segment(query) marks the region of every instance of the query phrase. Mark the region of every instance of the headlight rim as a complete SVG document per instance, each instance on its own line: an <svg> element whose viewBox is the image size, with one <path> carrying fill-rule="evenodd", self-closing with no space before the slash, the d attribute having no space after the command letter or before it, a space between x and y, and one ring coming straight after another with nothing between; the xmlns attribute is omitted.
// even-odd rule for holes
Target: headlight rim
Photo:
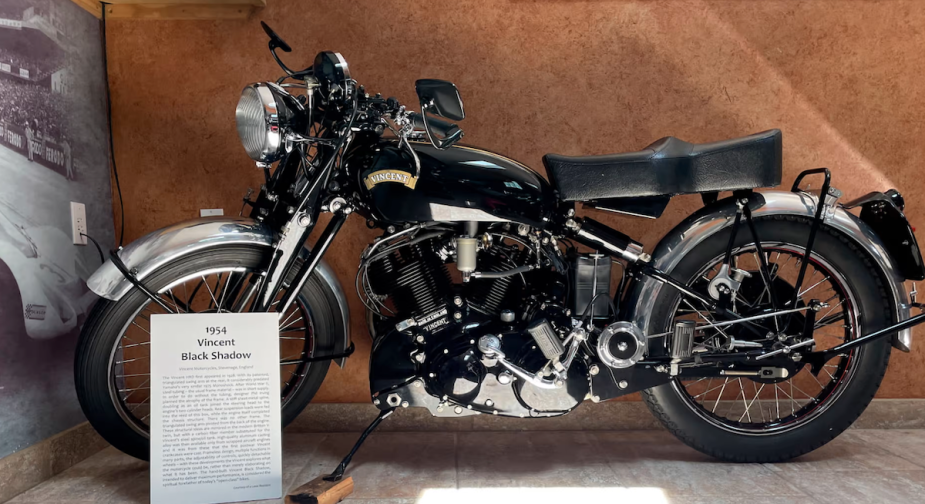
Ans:
<svg viewBox="0 0 925 504"><path fill-rule="evenodd" d="M258 162L271 163L279 159L281 155L283 139L283 130L285 126L282 116L289 113L285 103L280 106L281 101L268 82L258 82L246 85L242 90L238 105L236 109L236 124L241 142L250 158ZM260 136L263 140L259 148L251 149L246 138L242 135L241 112L241 102L249 89L255 90L263 115L262 119L263 129ZM244 127L255 127L255 125L248 124ZM244 118L248 120L256 118Z"/></svg>

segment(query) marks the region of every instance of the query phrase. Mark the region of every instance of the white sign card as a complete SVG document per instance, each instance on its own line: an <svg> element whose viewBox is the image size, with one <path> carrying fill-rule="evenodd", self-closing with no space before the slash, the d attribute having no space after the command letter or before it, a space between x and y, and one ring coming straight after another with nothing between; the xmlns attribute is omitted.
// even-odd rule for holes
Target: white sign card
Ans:
<svg viewBox="0 0 925 504"><path fill-rule="evenodd" d="M159 314L151 316L151 424L151 503L205 504L281 498L282 484L278 313L206 313L202 314Z"/></svg>

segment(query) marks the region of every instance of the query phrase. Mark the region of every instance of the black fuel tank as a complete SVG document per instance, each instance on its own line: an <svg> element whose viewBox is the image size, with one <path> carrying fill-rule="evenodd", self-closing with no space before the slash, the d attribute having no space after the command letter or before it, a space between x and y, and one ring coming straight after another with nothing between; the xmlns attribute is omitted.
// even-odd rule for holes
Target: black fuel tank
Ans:
<svg viewBox="0 0 925 504"><path fill-rule="evenodd" d="M542 227L545 219L555 207L556 199L552 189L543 177L523 164L495 153L468 146L454 146L445 150L438 150L428 143L414 142L410 144L420 159L420 174L416 178L413 159L407 149L400 148L396 141L384 139L362 152L351 153L349 163L357 165L360 189L377 218L393 223L439 221L500 221L507 220Z"/></svg>

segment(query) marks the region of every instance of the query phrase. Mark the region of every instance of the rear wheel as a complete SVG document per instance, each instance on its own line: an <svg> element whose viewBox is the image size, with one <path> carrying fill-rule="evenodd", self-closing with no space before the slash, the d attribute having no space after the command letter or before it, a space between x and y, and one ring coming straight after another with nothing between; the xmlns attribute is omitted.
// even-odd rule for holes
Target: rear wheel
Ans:
<svg viewBox="0 0 925 504"><path fill-rule="evenodd" d="M75 376L78 398L88 420L107 441L127 454L146 460L149 456L150 390L149 369L150 315L166 312L137 289L133 289L118 301L100 300L96 304L83 328L76 351ZM248 289L266 261L266 250L254 247L235 247L206 251L185 257L168 265L144 280L172 310L180 312L205 312L232 311L232 307L245 305ZM297 300L280 319L280 371L281 417L283 425L288 424L302 411L320 387L329 366L329 361L282 364L331 350L335 336L334 307L330 306L330 288L313 275L306 284Z"/></svg>
<svg viewBox="0 0 925 504"><path fill-rule="evenodd" d="M688 445L717 458L739 462L770 462L787 460L816 449L840 434L856 420L873 398L886 371L891 349L890 342L886 337L829 360L817 376L806 366L786 379L773 380L734 376L719 378L678 379L642 393L647 405L665 426ZM797 306L806 306L812 299L828 304L817 315L813 335L816 350L822 350L887 326L892 320L884 288L869 259L843 236L823 227L816 237L814 248L800 292ZM749 230L740 228L733 252L733 266L753 273L745 279L733 303L733 311L745 317L773 308L770 292L774 291L777 306L783 308L791 302L811 223L805 219L777 217L755 220L772 279L769 287L759 274L757 249ZM670 273L696 291L706 294L709 282L718 272L730 234L728 230L703 241ZM672 290L663 288L654 304L655 331L668 331L676 320L690 319L702 323L715 321L716 314L683 298ZM697 331L694 344L706 350L717 350L732 339L758 341L767 337L738 325ZM783 316L764 320L763 324L777 334L800 335L805 317L802 313L791 317Z"/></svg>

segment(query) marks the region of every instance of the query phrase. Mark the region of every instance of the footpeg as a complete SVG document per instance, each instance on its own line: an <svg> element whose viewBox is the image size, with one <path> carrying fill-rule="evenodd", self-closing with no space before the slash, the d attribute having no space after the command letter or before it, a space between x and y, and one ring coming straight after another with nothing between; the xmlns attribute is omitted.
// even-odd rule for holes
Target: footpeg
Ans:
<svg viewBox="0 0 925 504"><path fill-rule="evenodd" d="M548 380L529 372L506 360L505 355L501 349L501 341L499 337L494 335L485 335L480 338L478 342L478 348L485 356L493 359L497 359L498 363L508 369L511 373L540 388L551 389L559 388L564 386L565 381L559 378L553 380Z"/></svg>

